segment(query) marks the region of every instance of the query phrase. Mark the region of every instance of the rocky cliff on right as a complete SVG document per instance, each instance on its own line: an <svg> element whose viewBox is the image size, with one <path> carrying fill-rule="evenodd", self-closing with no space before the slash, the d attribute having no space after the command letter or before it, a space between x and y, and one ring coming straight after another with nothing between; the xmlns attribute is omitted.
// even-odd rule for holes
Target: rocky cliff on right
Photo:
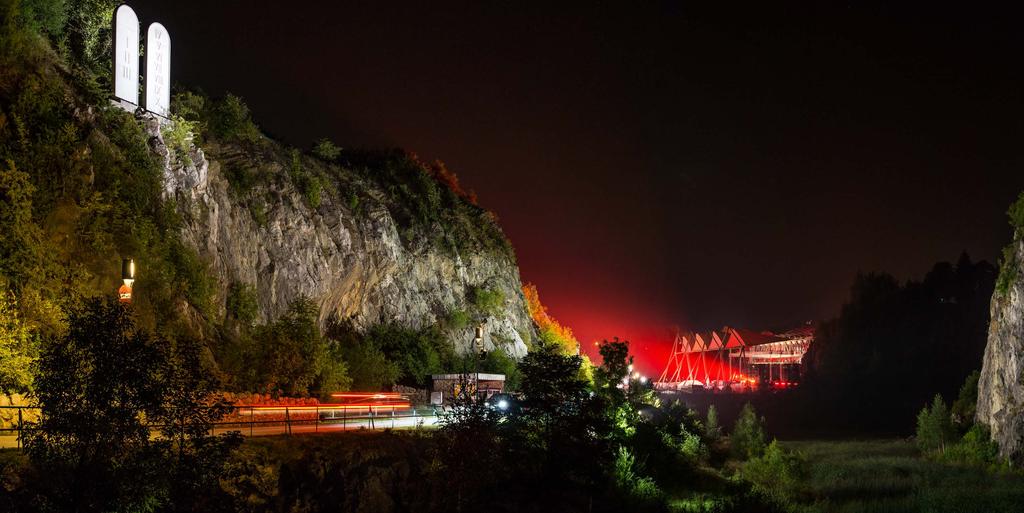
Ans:
<svg viewBox="0 0 1024 513"><path fill-rule="evenodd" d="M1024 228L1024 194L1008 212L1015 230L1014 241L1003 252L1000 274L991 303L989 332L979 384L979 393L977 403L977 420L990 428L993 440L999 445L1001 455L1008 458L1017 466L1024 464Z"/></svg>

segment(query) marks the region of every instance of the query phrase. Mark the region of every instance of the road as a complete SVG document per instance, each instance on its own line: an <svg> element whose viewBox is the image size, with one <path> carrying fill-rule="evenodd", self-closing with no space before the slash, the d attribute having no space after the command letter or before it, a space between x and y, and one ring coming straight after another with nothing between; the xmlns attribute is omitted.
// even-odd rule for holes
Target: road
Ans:
<svg viewBox="0 0 1024 513"><path fill-rule="evenodd" d="M383 416L372 419L360 418L343 421L323 421L319 423L296 421L290 425L290 434L337 433L370 429L411 429L437 426L438 417L432 416L407 416L387 417ZM220 434L238 430L243 436L272 436L288 434L289 426L283 422L271 424L251 424L245 423L222 426L216 426L213 430L213 434ZM0 435L0 448L18 448L17 436L5 434Z"/></svg>

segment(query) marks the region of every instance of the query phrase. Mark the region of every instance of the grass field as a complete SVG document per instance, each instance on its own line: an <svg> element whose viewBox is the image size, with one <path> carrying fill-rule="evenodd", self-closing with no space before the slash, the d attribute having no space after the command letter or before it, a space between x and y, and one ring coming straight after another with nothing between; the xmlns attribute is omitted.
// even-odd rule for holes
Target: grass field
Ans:
<svg viewBox="0 0 1024 513"><path fill-rule="evenodd" d="M876 441L804 441L783 443L785 448L802 453L808 462L809 476L799 489L792 491L793 499L787 508L797 512L860 513L943 512L970 513L1024 512L1024 475L1017 473L994 473L974 467L937 462L923 458L912 443L901 440L880 440Z"/></svg>

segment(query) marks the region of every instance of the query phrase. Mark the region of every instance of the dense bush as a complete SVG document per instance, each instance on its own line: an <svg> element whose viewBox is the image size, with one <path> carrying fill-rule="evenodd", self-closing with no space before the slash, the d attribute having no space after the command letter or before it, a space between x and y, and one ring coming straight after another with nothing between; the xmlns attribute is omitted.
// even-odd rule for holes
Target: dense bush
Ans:
<svg viewBox="0 0 1024 513"><path fill-rule="evenodd" d="M984 425L974 425L966 432L960 440L947 446L940 459L944 461L972 465L993 470L1003 469L1007 467L1007 461L999 456L998 445L992 441L989 430Z"/></svg>
<svg viewBox="0 0 1024 513"><path fill-rule="evenodd" d="M737 457L744 459L756 458L763 454L766 446L766 436L762 427L763 419L758 417L754 408L750 403L746 403L741 410L729 439L733 454Z"/></svg>
<svg viewBox="0 0 1024 513"><path fill-rule="evenodd" d="M226 299L226 310L228 315L244 325L252 325L256 318L259 312L259 307L255 290L251 285L234 281L229 288Z"/></svg>
<svg viewBox="0 0 1024 513"><path fill-rule="evenodd" d="M443 372L450 367L454 357L454 348L442 333L435 327L419 330L415 330L391 323L372 326L365 334L365 341L373 347L380 349L389 361L397 362L399 371L396 381L409 386L425 387L430 375Z"/></svg>
<svg viewBox="0 0 1024 513"><path fill-rule="evenodd" d="M12 295L6 292L0 291L0 393L7 395L18 393L24 394L31 391L33 387L33 365L39 351L39 344L36 337L22 320Z"/></svg>
<svg viewBox="0 0 1024 513"><path fill-rule="evenodd" d="M999 265L999 273L996 283L995 290L1001 295L1005 296L1016 281L1019 270L1016 247L1024 237L1024 192L1021 192L1017 199L1009 208L1007 212L1011 226L1014 231L1013 242L1003 249Z"/></svg>
<svg viewBox="0 0 1024 513"><path fill-rule="evenodd" d="M955 438L955 431L948 408L940 394L936 394L930 408L926 405L919 413L917 417L917 423L916 436L917 444L922 451L929 452L933 451L944 452L946 448Z"/></svg>
<svg viewBox="0 0 1024 513"><path fill-rule="evenodd" d="M191 159L190 151L193 144L197 128L194 124L179 116L174 116L171 122L161 126L162 137L169 150L171 150L175 158L175 163L180 166L186 167L194 165Z"/></svg>
<svg viewBox="0 0 1024 513"><path fill-rule="evenodd" d="M967 430L974 422L976 414L976 407L978 395L978 384L980 376L980 372L976 370L967 377L959 392L958 396L951 408L951 413L954 424L960 428L960 432Z"/></svg>
<svg viewBox="0 0 1024 513"><path fill-rule="evenodd" d="M312 150L313 154L324 161L331 162L337 160L341 153L341 149L328 139L326 138L322 138L316 142Z"/></svg>
<svg viewBox="0 0 1024 513"><path fill-rule="evenodd" d="M19 287L35 276L38 270L37 265L42 257L44 245L41 231L34 221L32 197L35 191L28 174L17 170L14 161L0 162L0 224L3 228L0 233L0 285Z"/></svg>
<svg viewBox="0 0 1024 513"><path fill-rule="evenodd" d="M43 412L37 429L26 433L26 446L34 472L47 477L26 483L27 506L47 511L120 511L189 509L203 502L204 494L213 493L212 486L228 451L237 444L236 438L207 438L210 426L223 415L227 408L213 393L219 387L207 369L201 368L200 345L187 339L169 340L137 328L133 319L131 307L109 300L91 299L72 312L67 333L48 341L40 358L35 394ZM152 439L148 424L162 425L164 440Z"/></svg>
<svg viewBox="0 0 1024 513"><path fill-rule="evenodd" d="M242 368L237 370L242 376L241 384L243 390L292 396L303 396L347 389L351 383L347 365L343 362L340 349L322 335L319 328L319 309L311 300L301 298L292 302L284 315L272 323L256 327L252 335L252 343L240 349L243 354L239 360Z"/></svg>
<svg viewBox="0 0 1024 513"><path fill-rule="evenodd" d="M471 295L472 303L477 310L485 315L495 317L500 315L504 312L505 294L499 289L480 286L476 286L471 289Z"/></svg>
<svg viewBox="0 0 1024 513"><path fill-rule="evenodd" d="M708 408L704 425L704 433L706 438L711 441L717 441L721 436L722 429L719 423L717 410L714 405L710 405Z"/></svg>
<svg viewBox="0 0 1024 513"><path fill-rule="evenodd" d="M801 454L787 451L774 439L764 450L763 454L751 459L742 466L741 473L743 478L753 483L756 489L781 504L786 504L794 497L808 475L808 470L806 460Z"/></svg>
<svg viewBox="0 0 1024 513"><path fill-rule="evenodd" d="M538 328L541 343L559 347L562 352L569 354L576 353L580 344L573 334L571 328L562 325L547 312L547 308L541 303L538 290L534 284L528 283L523 285L523 292L527 309Z"/></svg>
<svg viewBox="0 0 1024 513"><path fill-rule="evenodd" d="M261 137L259 130L253 121L248 107L244 101L238 96L228 93L224 98L214 103L207 115L209 122L209 130L217 137L221 139L253 144L259 141Z"/></svg>
<svg viewBox="0 0 1024 513"><path fill-rule="evenodd" d="M455 309L449 312L444 322L446 328L452 330L456 331L464 329L470 324L470 316L465 310Z"/></svg>

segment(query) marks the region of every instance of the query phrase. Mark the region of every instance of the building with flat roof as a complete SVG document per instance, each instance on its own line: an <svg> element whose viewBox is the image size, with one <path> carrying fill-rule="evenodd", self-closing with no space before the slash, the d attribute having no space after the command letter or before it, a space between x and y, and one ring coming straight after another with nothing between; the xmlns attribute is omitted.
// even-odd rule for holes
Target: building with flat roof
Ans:
<svg viewBox="0 0 1024 513"><path fill-rule="evenodd" d="M506 376L502 374L482 373L462 373L458 374L441 374L431 375L431 404L439 405L450 404L457 398L463 395L468 394L479 399L486 399L497 393L503 393Z"/></svg>

